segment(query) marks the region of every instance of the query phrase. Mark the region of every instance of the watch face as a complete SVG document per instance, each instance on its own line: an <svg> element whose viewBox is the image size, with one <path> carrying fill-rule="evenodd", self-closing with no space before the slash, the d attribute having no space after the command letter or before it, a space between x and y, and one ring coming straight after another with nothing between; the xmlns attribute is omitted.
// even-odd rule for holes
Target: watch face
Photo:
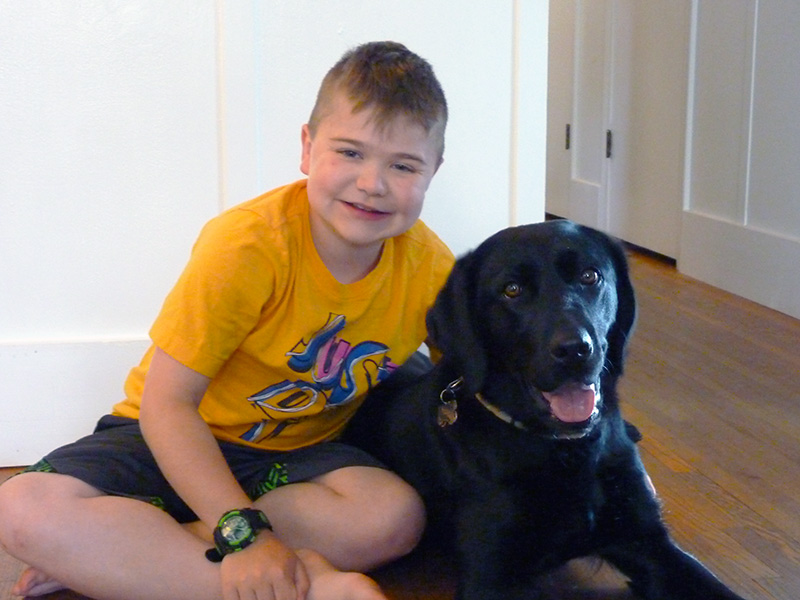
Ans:
<svg viewBox="0 0 800 600"><path fill-rule="evenodd" d="M246 518L240 515L233 515L225 520L220 528L220 532L226 541L231 544L235 545L249 538L252 534L252 529Z"/></svg>

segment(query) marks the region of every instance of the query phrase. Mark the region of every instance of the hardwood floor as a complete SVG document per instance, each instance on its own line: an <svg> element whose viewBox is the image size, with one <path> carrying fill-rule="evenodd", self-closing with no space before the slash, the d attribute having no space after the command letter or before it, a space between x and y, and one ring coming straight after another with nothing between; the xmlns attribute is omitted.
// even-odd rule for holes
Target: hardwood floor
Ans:
<svg viewBox="0 0 800 600"><path fill-rule="evenodd" d="M739 593L752 600L795 600L800 597L800 322L677 274L673 268L645 255L631 254L631 263L641 312L621 388L625 415L640 428L645 437L640 446L644 461L663 500L666 518L680 544L698 557ZM392 600L450 600L453 590L453 578L446 557L424 552L383 570L376 575ZM552 595L567 600L617 600L628 597L621 580L607 569L581 561L552 579ZM21 565L0 551L0 598L7 598ZM50 600L77 599L76 595L62 593L49 596ZM0 481L12 471L0 469Z"/></svg>
<svg viewBox="0 0 800 600"><path fill-rule="evenodd" d="M741 593L750 598L785 600L800 597L800 392L800 322L682 276L645 257L634 256L633 263L641 312L639 328L634 338L622 389L627 417L639 426L646 437L641 445L643 459L664 501L667 518L677 539Z"/></svg>

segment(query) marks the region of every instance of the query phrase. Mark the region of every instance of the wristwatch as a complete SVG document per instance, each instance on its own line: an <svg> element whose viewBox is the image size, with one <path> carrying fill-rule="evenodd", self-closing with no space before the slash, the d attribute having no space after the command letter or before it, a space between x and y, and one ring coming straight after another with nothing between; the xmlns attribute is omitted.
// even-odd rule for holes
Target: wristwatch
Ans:
<svg viewBox="0 0 800 600"><path fill-rule="evenodd" d="M254 542L259 531L266 529L272 530L272 526L263 511L247 508L228 511L221 518L213 533L215 547L206 551L206 558L213 562L221 562L224 556L244 549Z"/></svg>

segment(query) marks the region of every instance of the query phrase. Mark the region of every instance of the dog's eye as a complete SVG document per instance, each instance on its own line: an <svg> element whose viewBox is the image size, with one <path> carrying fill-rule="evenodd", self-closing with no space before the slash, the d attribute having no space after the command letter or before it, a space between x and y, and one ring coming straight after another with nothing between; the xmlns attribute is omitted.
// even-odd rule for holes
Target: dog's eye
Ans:
<svg viewBox="0 0 800 600"><path fill-rule="evenodd" d="M515 298L519 296L522 292L522 288L518 283L514 282L510 282L505 285L503 292L504 296L508 298Z"/></svg>
<svg viewBox="0 0 800 600"><path fill-rule="evenodd" d="M596 269L592 268L588 268L583 271L580 276L580 283L584 285L590 286L595 285L601 280L601 275Z"/></svg>

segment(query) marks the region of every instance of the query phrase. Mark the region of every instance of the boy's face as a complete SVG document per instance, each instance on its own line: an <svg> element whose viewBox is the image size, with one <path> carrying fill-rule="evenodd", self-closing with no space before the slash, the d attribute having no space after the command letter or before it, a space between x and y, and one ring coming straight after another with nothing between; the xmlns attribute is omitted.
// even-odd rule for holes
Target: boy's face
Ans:
<svg viewBox="0 0 800 600"><path fill-rule="evenodd" d="M340 257L351 251L373 253L376 259L384 240L406 232L420 216L426 191L440 163L440 138L433 129L430 134L421 126L401 115L383 127L376 127L371 119L372 111L368 109L354 114L350 103L343 94L336 94L312 137L306 124L302 131L302 154L301 171L309 177L307 186L311 212L311 228L315 243L322 255L333 252Z"/></svg>

